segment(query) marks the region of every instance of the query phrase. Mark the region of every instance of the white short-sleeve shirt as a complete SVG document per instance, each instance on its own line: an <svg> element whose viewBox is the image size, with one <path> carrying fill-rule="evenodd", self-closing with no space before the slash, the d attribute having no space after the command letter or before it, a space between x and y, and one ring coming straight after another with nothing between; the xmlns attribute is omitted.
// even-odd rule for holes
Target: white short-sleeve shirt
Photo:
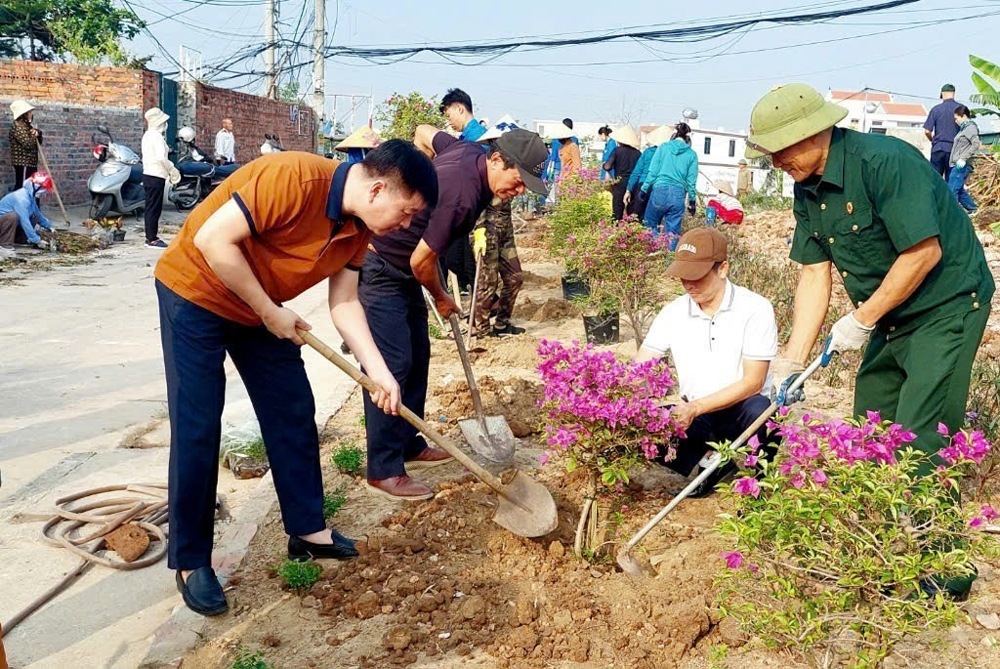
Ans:
<svg viewBox="0 0 1000 669"><path fill-rule="evenodd" d="M743 376L743 361L748 360L772 361L777 355L777 329L772 305L767 299L727 280L722 304L716 314L710 318L688 295L683 295L665 306L656 317L641 347L662 355L671 351L679 380L680 392L691 401L710 395L740 380ZM769 387L769 377L764 388Z"/></svg>

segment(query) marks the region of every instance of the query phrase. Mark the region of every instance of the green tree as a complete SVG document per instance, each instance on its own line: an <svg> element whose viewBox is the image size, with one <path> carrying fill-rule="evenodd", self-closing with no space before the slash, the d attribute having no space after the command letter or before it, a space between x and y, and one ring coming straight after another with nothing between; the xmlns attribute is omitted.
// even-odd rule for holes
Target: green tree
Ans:
<svg viewBox="0 0 1000 669"><path fill-rule="evenodd" d="M99 64L105 62L119 66L143 65L145 60L135 60L122 46L122 41L134 38L145 25L132 11L115 6L111 0L6 0L0 11L0 57L22 58L39 61L70 60L85 64Z"/></svg>
<svg viewBox="0 0 1000 669"><path fill-rule="evenodd" d="M973 103L986 106L972 110L975 114L1000 115L1000 66L971 54L969 58L970 63L975 70L971 76L974 86L978 91L969 98Z"/></svg>
<svg viewBox="0 0 1000 669"><path fill-rule="evenodd" d="M433 97L426 99L417 90L406 94L395 93L376 109L375 122L379 128L379 132L383 140L396 139L402 139L412 141L417 125L428 124L443 129L446 121L444 116L440 111L437 99Z"/></svg>
<svg viewBox="0 0 1000 669"><path fill-rule="evenodd" d="M300 90L300 85L298 81L292 80L286 84L278 87L278 99L288 103L298 103L301 101Z"/></svg>

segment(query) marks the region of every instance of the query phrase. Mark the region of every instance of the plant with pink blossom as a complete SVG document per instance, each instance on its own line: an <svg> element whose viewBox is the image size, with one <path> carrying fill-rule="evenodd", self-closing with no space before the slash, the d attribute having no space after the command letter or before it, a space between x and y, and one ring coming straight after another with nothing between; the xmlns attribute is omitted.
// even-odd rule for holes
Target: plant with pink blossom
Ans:
<svg viewBox="0 0 1000 669"><path fill-rule="evenodd" d="M446 119L439 109L436 97L426 98L416 90L406 94L394 93L376 108L374 119L382 140L396 139L413 140L417 125L426 124L443 129L446 123Z"/></svg>
<svg viewBox="0 0 1000 669"><path fill-rule="evenodd" d="M580 300L584 308L596 313L619 312L633 329L637 351L640 346L651 322L668 297L668 287L676 287L676 282L667 281L666 270L671 256L667 237L655 235L632 216L619 221L606 219L570 238L572 242L566 249L567 268L587 281L590 287L589 296Z"/></svg>
<svg viewBox="0 0 1000 669"><path fill-rule="evenodd" d="M571 472L581 467L590 473L590 485L577 533L576 554L581 555L587 550L593 551L599 543L595 535L598 510L594 499L599 485L608 490L615 490L628 483L631 471L653 460L673 458L673 439L683 434L669 410L660 404L676 384L666 362L655 360L640 363L620 360L611 351L598 351L590 345L570 344L543 340L537 350L541 361L538 368L544 387L542 400L544 433L549 448L542 457L542 463L558 462Z"/></svg>
<svg viewBox="0 0 1000 669"><path fill-rule="evenodd" d="M612 214L610 195L600 177L600 170L585 168L577 172L560 175L555 185L556 193L556 201L548 218L551 227L550 248L555 254L562 254L565 249L573 247L575 236L592 228L600 221L610 219Z"/></svg>
<svg viewBox="0 0 1000 669"><path fill-rule="evenodd" d="M905 634L954 625L961 611L952 598L927 594L974 576L973 559L998 553L996 545L980 528L999 517L991 505L960 503L959 484L992 449L980 432L940 429L943 445L933 457L914 447L917 435L871 411L862 419L826 420L808 413L793 421L784 408L777 422L768 425L782 440L778 458L768 463L755 438L738 451L722 446L723 454L745 467L759 467L756 478L747 470L722 489L736 507L723 517L718 531L735 545L723 555L726 566L719 578L721 611L738 619L745 630L761 637L767 644L800 652L824 654L827 660L858 667L876 666Z"/></svg>

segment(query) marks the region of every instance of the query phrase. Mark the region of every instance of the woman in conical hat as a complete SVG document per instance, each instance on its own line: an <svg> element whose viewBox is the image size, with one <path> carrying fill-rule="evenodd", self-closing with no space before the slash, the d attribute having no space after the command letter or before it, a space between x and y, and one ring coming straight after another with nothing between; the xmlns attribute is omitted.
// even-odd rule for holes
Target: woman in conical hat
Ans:
<svg viewBox="0 0 1000 669"><path fill-rule="evenodd" d="M381 143L381 139L375 131L367 126L362 126L356 130L350 135L336 146L336 150L346 152L348 155L347 163L361 162L369 150L375 148Z"/></svg>

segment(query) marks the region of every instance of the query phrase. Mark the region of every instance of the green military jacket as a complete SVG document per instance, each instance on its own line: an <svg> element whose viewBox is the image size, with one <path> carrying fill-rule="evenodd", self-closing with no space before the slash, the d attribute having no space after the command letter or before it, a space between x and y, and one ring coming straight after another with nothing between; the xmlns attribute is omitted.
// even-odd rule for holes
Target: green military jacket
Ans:
<svg viewBox="0 0 1000 669"><path fill-rule="evenodd" d="M995 287L983 250L970 221L945 183L916 148L899 139L834 128L824 175L794 185L795 228L790 255L792 260L804 265L832 261L842 278L851 301L858 307L876 291L901 253L927 239L938 236L943 258L908 299L884 316L878 325L890 338L907 332L926 322L988 306Z"/></svg>

